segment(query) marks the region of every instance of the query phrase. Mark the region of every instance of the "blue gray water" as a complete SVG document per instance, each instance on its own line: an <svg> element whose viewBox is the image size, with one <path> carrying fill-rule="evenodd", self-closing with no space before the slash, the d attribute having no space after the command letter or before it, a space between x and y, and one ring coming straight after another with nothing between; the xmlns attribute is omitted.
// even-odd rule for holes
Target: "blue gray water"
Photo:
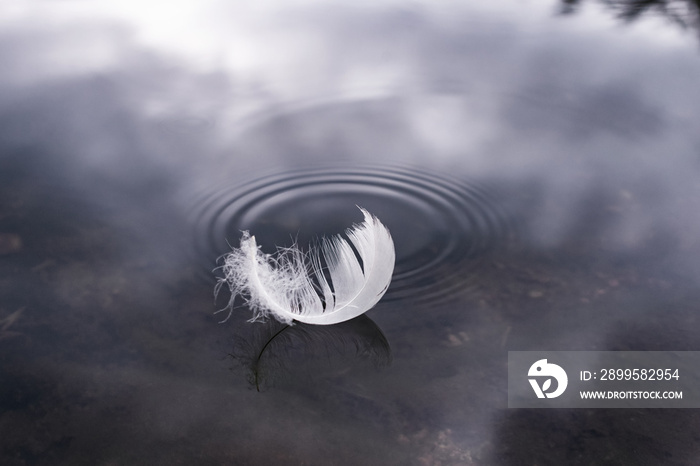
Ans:
<svg viewBox="0 0 700 466"><path fill-rule="evenodd" d="M507 352L511 350L699 350L700 282L700 93L700 39L697 2L650 2L646 9L629 2L372 2L368 3L179 1L175 2L23 2L0 2L0 380L0 463L5 465L186 464L345 465L698 464L700 415L694 410L516 410L507 408ZM266 252L340 233L363 218L356 205L367 208L392 230L397 254L394 278L385 298L362 318L333 327L247 323L252 313L242 304L221 324L228 296L214 297L218 260L249 229Z"/></svg>

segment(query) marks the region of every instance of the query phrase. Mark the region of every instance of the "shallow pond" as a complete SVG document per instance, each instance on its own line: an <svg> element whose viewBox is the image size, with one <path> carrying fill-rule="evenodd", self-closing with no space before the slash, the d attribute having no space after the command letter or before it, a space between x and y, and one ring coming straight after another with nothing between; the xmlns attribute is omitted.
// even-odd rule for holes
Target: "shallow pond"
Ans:
<svg viewBox="0 0 700 466"><path fill-rule="evenodd" d="M364 2L354 3L292 2L207 2L0 2L0 394L0 462L5 465L182 464L349 465L698 464L700 415L693 409L508 409L507 356L513 350L699 350L700 283L700 122L698 6L692 2L652 2L643 10L629 2ZM363 218L356 205L369 209L390 229L396 246L396 265L390 289L376 307L359 319L328 327L246 322L253 315L240 301L224 323L225 292L213 297L221 258L249 229L265 252L341 233Z"/></svg>

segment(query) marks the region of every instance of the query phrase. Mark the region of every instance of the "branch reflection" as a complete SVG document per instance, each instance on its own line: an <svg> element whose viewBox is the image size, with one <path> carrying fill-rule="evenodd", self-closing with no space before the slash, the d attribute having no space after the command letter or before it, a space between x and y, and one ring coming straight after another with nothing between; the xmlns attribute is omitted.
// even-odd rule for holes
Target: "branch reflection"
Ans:
<svg viewBox="0 0 700 466"><path fill-rule="evenodd" d="M684 29L695 29L700 36L700 0L598 0L615 13L618 17L626 22L632 22L646 16L657 15L661 16ZM561 10L563 14L571 14L577 12L584 0L562 0Z"/></svg>

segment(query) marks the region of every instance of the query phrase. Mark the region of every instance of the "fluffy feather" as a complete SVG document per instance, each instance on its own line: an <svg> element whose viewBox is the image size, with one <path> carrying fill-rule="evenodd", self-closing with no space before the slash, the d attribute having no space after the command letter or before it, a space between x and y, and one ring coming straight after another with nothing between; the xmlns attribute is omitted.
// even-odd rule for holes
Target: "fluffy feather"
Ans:
<svg viewBox="0 0 700 466"><path fill-rule="evenodd" d="M224 256L223 277L219 279L215 293L226 283L231 291L231 299L226 309L231 311L236 294L241 295L255 314L251 321L264 320L271 315L282 323L290 323L294 320L315 325L331 325L351 319L364 313L375 305L385 293L391 281L395 259L394 244L388 229L374 216L364 209L360 208L364 216L363 222L345 231L352 245L339 235L322 240L320 247L311 249L306 255L295 246L278 250L277 255L264 254L259 248L254 237L245 231L242 236L240 246Z"/></svg>

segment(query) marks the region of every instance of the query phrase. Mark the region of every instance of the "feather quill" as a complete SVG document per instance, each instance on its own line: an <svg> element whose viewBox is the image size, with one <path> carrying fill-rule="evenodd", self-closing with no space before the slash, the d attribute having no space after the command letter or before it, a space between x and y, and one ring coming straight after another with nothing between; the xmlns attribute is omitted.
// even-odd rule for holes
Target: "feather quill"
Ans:
<svg viewBox="0 0 700 466"><path fill-rule="evenodd" d="M280 248L276 255L264 254L248 231L243 232L239 248L235 248L224 256L223 277L217 282L216 294L225 283L231 292L231 298L225 310L229 310L229 317L236 295L243 296L254 315L251 321L264 320L271 316L281 322L289 324L294 320L310 324L329 325L345 321L361 315L376 305L389 287L395 262L395 248L389 231L377 218L361 207L365 220L345 231L351 243L339 235L329 238L323 238L319 247L312 248L306 255L295 245L289 248Z"/></svg>

